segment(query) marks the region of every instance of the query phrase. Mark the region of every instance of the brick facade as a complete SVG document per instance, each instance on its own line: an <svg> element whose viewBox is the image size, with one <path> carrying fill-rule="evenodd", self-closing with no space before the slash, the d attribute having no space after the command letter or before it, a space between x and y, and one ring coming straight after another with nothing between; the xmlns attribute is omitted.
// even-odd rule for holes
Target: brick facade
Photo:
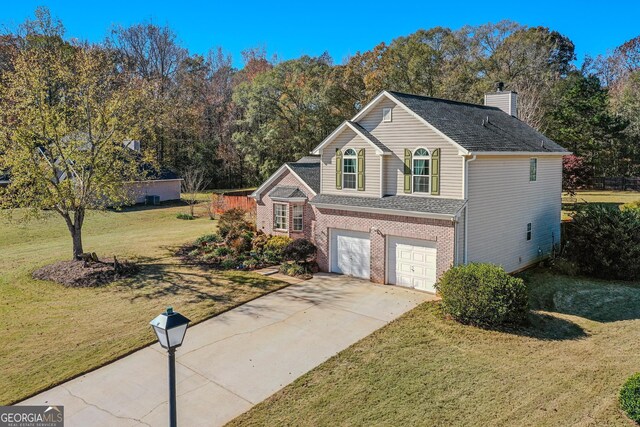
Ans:
<svg viewBox="0 0 640 427"><path fill-rule="evenodd" d="M400 216L396 216L368 213L321 209L316 211L316 222L314 228L314 239L318 249L318 263L321 271L329 271L330 264L329 253L329 228L335 228L365 232L370 234L371 254L370 261L371 281L378 283L386 283L385 270L387 262L386 249L387 238L391 236L428 240L436 242L437 250L437 269L436 276L439 277L454 264L454 244L455 230L454 223L450 221Z"/></svg>
<svg viewBox="0 0 640 427"><path fill-rule="evenodd" d="M386 249L387 237L394 236L435 241L437 248L437 269L436 276L439 277L454 264L455 224L448 220L442 220L346 211L342 210L316 209L307 200L304 204L304 229L302 233L293 233L291 204L289 204L289 226L286 232L274 230L273 206L275 202L267 195L277 185L296 186L307 195L308 199L313 199L313 194L288 170L262 192L262 198L257 204L257 228L268 234L289 236L293 238L303 237L312 241L318 248L318 263L321 271L330 271L329 248L329 229L334 228L365 232L370 235L371 243L371 281L378 283L386 283L385 270L387 262Z"/></svg>
<svg viewBox="0 0 640 427"><path fill-rule="evenodd" d="M312 224L315 219L315 209L307 202L302 203L304 207L303 216L303 232L293 232L293 215L292 208L294 203L287 203L289 210L289 223L287 232L274 229L273 204L282 202L273 201L268 195L271 190L277 186L296 186L307 195L308 200L313 198L313 194L287 169L284 173L263 191L261 200L257 202L256 213L256 227L267 234L278 235L285 235L294 239L299 238L304 238L312 240Z"/></svg>

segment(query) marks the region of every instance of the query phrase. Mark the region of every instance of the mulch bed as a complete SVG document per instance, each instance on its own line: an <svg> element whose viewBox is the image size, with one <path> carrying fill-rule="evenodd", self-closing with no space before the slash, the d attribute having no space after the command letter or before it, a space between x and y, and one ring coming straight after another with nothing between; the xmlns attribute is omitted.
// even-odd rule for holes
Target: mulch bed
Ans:
<svg viewBox="0 0 640 427"><path fill-rule="evenodd" d="M71 287L95 287L102 286L123 278L128 277L134 274L139 270L137 265L126 262L119 262L119 267L118 272L115 271L113 260L106 259L98 262L87 262L85 267L85 261L63 261L45 266L33 272L33 278L41 280L50 280Z"/></svg>

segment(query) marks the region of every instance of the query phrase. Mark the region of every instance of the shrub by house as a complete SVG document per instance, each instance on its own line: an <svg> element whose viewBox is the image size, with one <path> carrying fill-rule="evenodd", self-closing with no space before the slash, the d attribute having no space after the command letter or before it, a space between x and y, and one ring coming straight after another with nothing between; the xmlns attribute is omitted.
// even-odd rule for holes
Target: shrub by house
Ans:
<svg viewBox="0 0 640 427"><path fill-rule="evenodd" d="M442 276L436 285L437 290L442 298L442 311L461 323L486 326L494 326L506 324L521 324L527 319L528 311L528 295L526 287L522 279L511 276L505 272L503 268L490 264L472 263L451 268Z"/></svg>

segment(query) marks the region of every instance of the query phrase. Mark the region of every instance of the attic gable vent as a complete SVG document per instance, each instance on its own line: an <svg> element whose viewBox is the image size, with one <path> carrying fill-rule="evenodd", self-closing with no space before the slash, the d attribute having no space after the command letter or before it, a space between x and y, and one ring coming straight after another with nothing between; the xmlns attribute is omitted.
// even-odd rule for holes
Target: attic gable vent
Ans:
<svg viewBox="0 0 640 427"><path fill-rule="evenodd" d="M388 107L382 109L383 122L392 122L392 108Z"/></svg>

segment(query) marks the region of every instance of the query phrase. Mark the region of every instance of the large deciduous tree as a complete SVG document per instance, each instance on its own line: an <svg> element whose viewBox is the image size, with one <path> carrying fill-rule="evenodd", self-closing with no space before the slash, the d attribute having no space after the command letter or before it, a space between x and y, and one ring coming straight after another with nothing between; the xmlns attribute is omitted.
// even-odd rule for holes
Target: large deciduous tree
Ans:
<svg viewBox="0 0 640 427"><path fill-rule="evenodd" d="M21 49L13 64L13 70L4 73L0 87L0 170L10 170L11 184L0 193L0 206L4 208L25 208L28 213L35 215L45 209L55 211L64 219L73 241L73 257L77 258L83 253L82 230L87 210L119 205L130 200L130 195L124 182L140 178L142 155L124 146L124 142L136 136L138 87L117 70L109 52L96 47L70 45L53 36L46 44L39 43Z"/></svg>

